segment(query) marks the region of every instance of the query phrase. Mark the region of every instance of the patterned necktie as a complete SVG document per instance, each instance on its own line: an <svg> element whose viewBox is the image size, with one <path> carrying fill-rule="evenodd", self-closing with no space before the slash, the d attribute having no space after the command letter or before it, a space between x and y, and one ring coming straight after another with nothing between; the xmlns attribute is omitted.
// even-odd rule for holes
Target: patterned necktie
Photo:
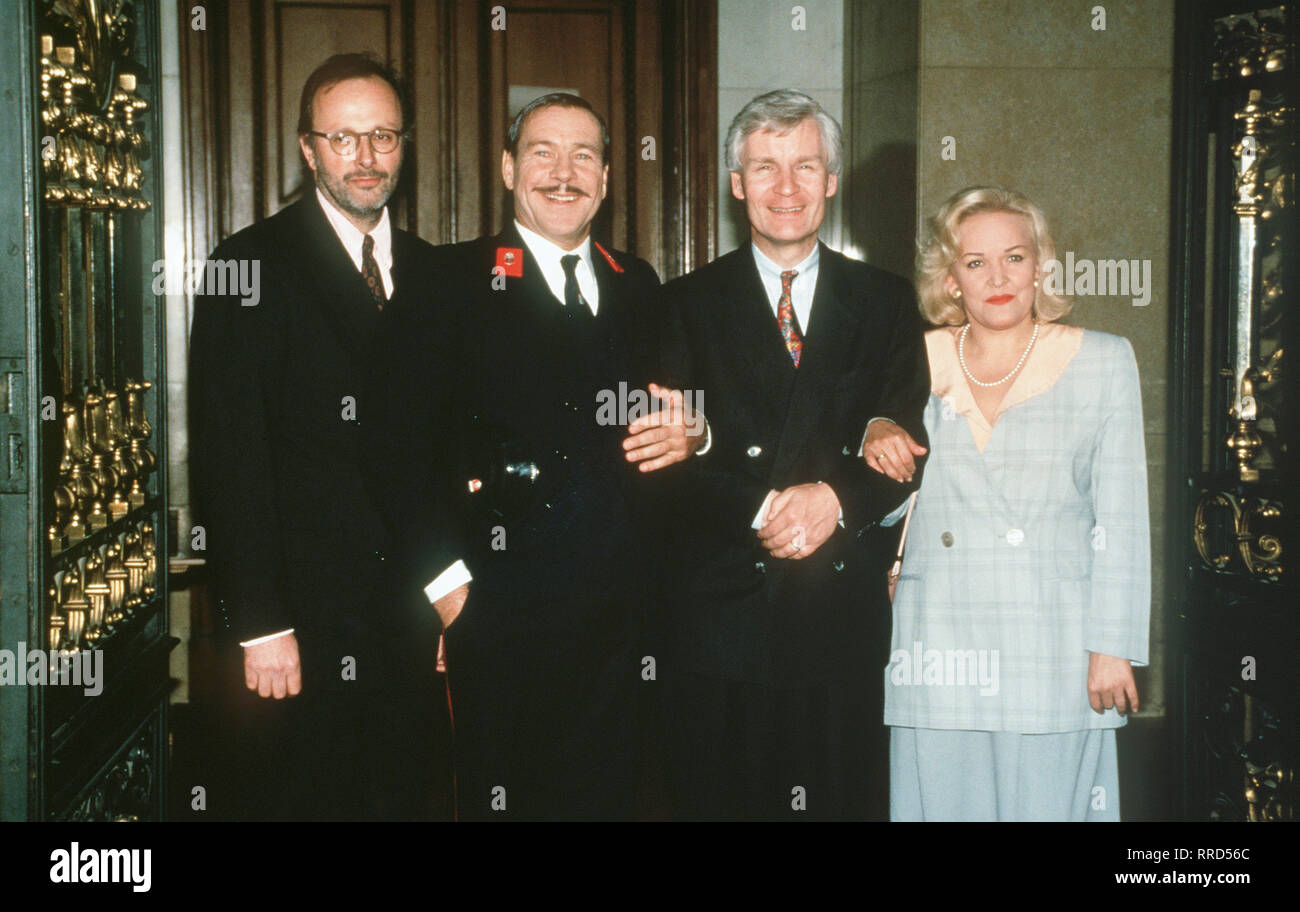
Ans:
<svg viewBox="0 0 1300 912"><path fill-rule="evenodd" d="M565 274L565 283L564 287L565 305L574 316L581 316L585 310L586 315L590 315L590 309L580 291L576 275L576 267L580 258L577 254L570 254L561 257L561 264Z"/></svg>
<svg viewBox="0 0 1300 912"><path fill-rule="evenodd" d="M383 310L383 306L387 299L379 267L373 254L374 240L371 235L367 234L363 238L362 253L362 274L369 290L379 310Z"/></svg>
<svg viewBox="0 0 1300 912"><path fill-rule="evenodd" d="M798 273L793 270L781 271L782 291L778 306L778 322L780 331L786 347L792 359L795 369L799 366L802 348L802 339L793 308L791 290L792 282Z"/></svg>

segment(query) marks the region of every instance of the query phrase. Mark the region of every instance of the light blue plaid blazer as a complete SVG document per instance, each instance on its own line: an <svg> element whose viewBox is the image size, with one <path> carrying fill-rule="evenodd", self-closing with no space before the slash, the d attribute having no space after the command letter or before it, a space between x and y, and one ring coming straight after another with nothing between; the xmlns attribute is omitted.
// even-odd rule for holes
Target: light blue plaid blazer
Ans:
<svg viewBox="0 0 1300 912"><path fill-rule="evenodd" d="M1086 685L1090 651L1147 664L1150 574L1147 484L1139 378L1129 341L1111 334L1053 326L1007 394L1007 403L981 453L966 416L977 409L952 351L955 332L946 328L927 333L933 390L924 415L931 448L907 537L905 558L893 608L891 660L885 671L885 724L896 726L1043 733L1119 727L1126 721L1113 709L1098 715L1089 706ZM1042 360L1063 351L1063 369ZM1016 387L1033 372L1040 388Z"/></svg>

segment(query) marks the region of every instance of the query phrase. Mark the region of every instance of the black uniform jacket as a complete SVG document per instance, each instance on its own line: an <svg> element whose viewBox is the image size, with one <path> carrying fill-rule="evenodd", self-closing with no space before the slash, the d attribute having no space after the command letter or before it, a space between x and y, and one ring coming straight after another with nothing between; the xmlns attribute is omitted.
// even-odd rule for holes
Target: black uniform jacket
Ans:
<svg viewBox="0 0 1300 912"><path fill-rule="evenodd" d="M405 390L386 421L391 458L407 466L397 525L407 530L405 563L413 577L427 584L459 558L473 574L469 601L453 628L491 623L496 634L525 636L540 649L549 642L568 660L597 656L635 631L646 599L634 579L656 571L643 518L659 482L624 460L621 443L627 433L609 399L645 388L656 372L662 323L656 318L658 279L649 264L625 253L593 245L594 272L600 291L598 314L565 307L552 293L513 225L500 235L437 248L438 306L402 309L391 326L393 358L382 386ZM505 477L505 464L536 466L535 478Z"/></svg>

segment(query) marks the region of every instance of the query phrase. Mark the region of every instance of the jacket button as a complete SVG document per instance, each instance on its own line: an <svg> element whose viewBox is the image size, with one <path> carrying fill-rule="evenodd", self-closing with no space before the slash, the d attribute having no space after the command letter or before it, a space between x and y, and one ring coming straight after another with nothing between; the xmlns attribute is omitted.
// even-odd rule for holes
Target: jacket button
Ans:
<svg viewBox="0 0 1300 912"><path fill-rule="evenodd" d="M838 571L842 571L845 563L841 560L837 560L833 562L833 566L834 570Z"/></svg>
<svg viewBox="0 0 1300 912"><path fill-rule="evenodd" d="M844 446L842 449L842 455L846 456L850 455L850 450L848 446Z"/></svg>
<svg viewBox="0 0 1300 912"><path fill-rule="evenodd" d="M765 565L763 561L757 561L754 566L756 570L761 573L765 573Z"/></svg>
<svg viewBox="0 0 1300 912"><path fill-rule="evenodd" d="M1022 530L1013 528L1006 533L1006 539L1009 545L1015 547L1023 543L1025 537Z"/></svg>
<svg viewBox="0 0 1300 912"><path fill-rule="evenodd" d="M751 445L746 451L748 456L752 458L757 457L762 453L762 447L755 445Z"/></svg>
<svg viewBox="0 0 1300 912"><path fill-rule="evenodd" d="M954 537L952 533L948 531L946 531L941 534L941 542L944 547L952 547L954 541Z"/></svg>

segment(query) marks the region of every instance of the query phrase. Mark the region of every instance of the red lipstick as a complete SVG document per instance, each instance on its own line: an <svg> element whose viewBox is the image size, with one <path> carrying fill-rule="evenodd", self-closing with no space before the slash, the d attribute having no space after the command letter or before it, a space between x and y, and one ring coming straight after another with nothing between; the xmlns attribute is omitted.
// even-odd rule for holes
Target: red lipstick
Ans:
<svg viewBox="0 0 1300 912"><path fill-rule="evenodd" d="M1014 295L1007 294L993 296L986 299L986 303L994 305L1000 305L1008 303L1014 299Z"/></svg>

